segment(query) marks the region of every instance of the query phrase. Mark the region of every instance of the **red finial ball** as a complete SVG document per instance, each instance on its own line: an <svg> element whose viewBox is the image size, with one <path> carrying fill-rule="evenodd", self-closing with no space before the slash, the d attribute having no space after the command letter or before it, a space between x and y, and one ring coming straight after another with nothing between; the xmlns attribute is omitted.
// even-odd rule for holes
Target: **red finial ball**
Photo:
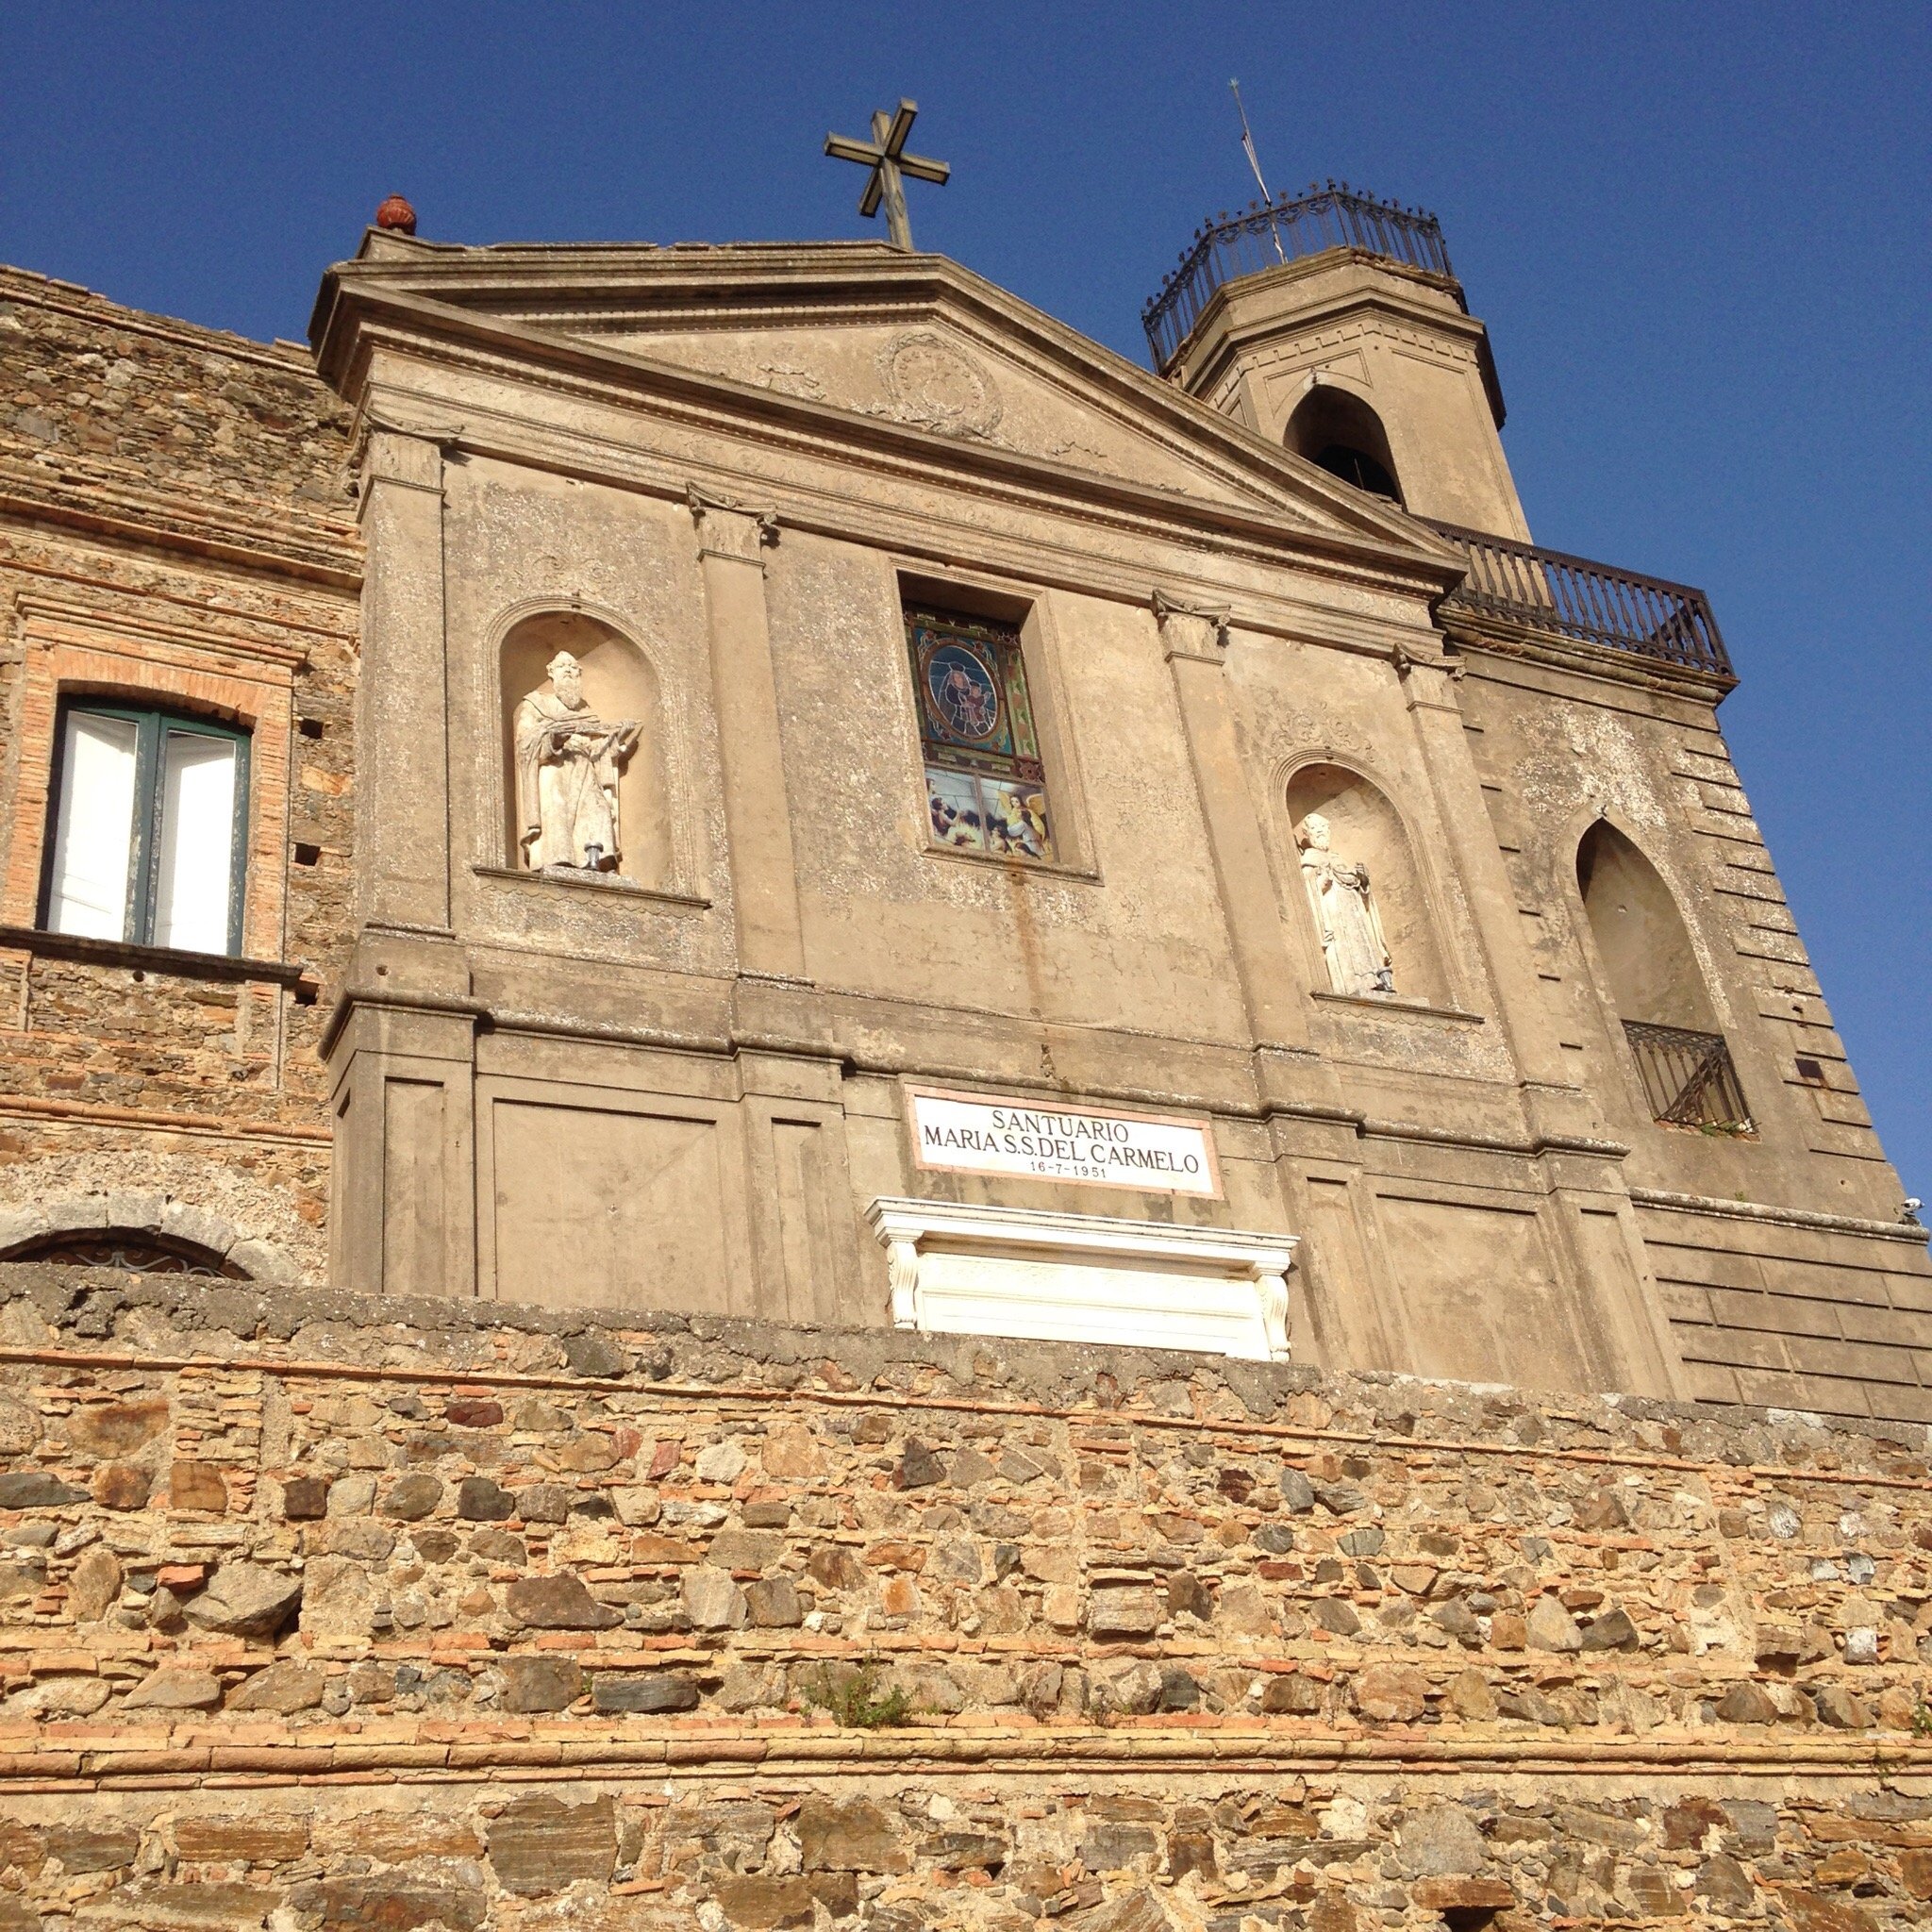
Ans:
<svg viewBox="0 0 1932 1932"><path fill-rule="evenodd" d="M392 193L376 209L375 220L378 229L410 235L415 233L417 223L416 212L410 203L401 195Z"/></svg>

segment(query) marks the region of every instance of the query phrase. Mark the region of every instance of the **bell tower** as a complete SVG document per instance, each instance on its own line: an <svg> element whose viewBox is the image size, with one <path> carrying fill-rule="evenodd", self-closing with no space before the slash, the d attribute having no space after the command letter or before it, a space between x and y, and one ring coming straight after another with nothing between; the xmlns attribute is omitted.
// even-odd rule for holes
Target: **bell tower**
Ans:
<svg viewBox="0 0 1932 1932"><path fill-rule="evenodd" d="M1530 535L1499 437L1506 412L1485 325L1470 315L1435 216L1382 202L1333 182L1292 198L1279 197L1206 225L1142 315L1157 367L1168 378L1270 440L1422 517L1525 542Z"/></svg>

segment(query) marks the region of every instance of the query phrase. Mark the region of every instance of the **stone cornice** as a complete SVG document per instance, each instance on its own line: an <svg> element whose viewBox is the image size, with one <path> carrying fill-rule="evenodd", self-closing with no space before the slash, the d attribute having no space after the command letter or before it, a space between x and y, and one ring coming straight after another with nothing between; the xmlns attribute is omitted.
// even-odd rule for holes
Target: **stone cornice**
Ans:
<svg viewBox="0 0 1932 1932"><path fill-rule="evenodd" d="M1345 1730L1311 1724L1122 1720L1105 1726L1064 1723L917 1724L888 1731L773 1722L598 1726L580 1719L529 1725L498 1717L486 1724L441 1719L297 1727L261 1724L244 1744L200 1718L175 1726L74 1724L52 1726L44 1743L0 1742L0 1780L12 1793L105 1789L136 1777L146 1790L192 1789L231 1780L252 1788L367 1782L373 1775L414 1783L633 1776L648 1768L683 1777L917 1773L922 1775L1051 1773L1074 1763L1091 1773L1361 1770L1434 1770L1480 1775L1537 1774L1588 1778L1659 1773L1774 1778L1932 1774L1932 1741L1812 1733L1767 1740L1693 1733L1578 1740L1514 1735L1431 1737L1422 1730Z"/></svg>
<svg viewBox="0 0 1932 1932"><path fill-rule="evenodd" d="M358 263L331 271L319 299L315 330L324 374L341 392L359 402L375 341L431 358L492 356L504 371L575 376L608 395L642 391L658 403L681 400L765 433L802 432L834 447L945 452L944 471L1023 475L1062 496L1158 505L1167 516L1200 528L1259 526L1296 551L1377 566L1445 589L1461 575L1460 558L1407 519L1326 482L1251 431L938 257L859 264L869 273L855 279L850 261L839 260L837 278L806 249L807 275L764 257L757 264L766 303L774 288L811 288L843 318L876 295L871 280L883 276L902 315L944 313L978 324L1022 359L1079 384L1095 405L1127 415L1146 432L1257 497L1252 509L1085 472L1064 464L958 440L654 358L641 352L479 312L444 298L488 291L493 308L533 293L528 276L478 275L474 265L436 261L432 275L403 277ZM669 274L717 276L715 255L691 256L689 269L660 267L664 251L594 262L605 283L631 291ZM573 279L572 251L545 265L592 310L595 286Z"/></svg>

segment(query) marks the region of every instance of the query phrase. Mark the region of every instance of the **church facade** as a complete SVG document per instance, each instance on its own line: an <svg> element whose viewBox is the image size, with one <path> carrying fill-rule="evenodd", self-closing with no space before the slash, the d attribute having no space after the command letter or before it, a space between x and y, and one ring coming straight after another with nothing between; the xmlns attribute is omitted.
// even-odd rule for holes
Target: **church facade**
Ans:
<svg viewBox="0 0 1932 1932"><path fill-rule="evenodd" d="M5 943L18 990L1 1205L11 1256L148 1259L366 1293L1169 1345L1453 1379L1932 1419L1932 1282L1718 727L1731 663L1700 593L1533 547L1503 452L1498 375L1436 235L1385 225L1243 264L1213 235L1149 312L1158 373L1130 365L947 259L866 244L450 247L381 227L323 278L308 356L212 336L21 275L0 291L23 382L8 440L3 568L12 598Z"/></svg>

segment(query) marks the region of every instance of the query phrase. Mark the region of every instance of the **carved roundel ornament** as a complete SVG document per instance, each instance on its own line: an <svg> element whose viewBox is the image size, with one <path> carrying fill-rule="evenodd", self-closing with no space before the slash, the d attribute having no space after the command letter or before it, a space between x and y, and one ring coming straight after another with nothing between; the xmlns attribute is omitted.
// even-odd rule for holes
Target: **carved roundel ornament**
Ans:
<svg viewBox="0 0 1932 1932"><path fill-rule="evenodd" d="M947 433L974 437L988 437L1000 422L1004 408L990 375L974 360L933 330L913 330L894 336L879 354L879 370L889 396L900 419Z"/></svg>

